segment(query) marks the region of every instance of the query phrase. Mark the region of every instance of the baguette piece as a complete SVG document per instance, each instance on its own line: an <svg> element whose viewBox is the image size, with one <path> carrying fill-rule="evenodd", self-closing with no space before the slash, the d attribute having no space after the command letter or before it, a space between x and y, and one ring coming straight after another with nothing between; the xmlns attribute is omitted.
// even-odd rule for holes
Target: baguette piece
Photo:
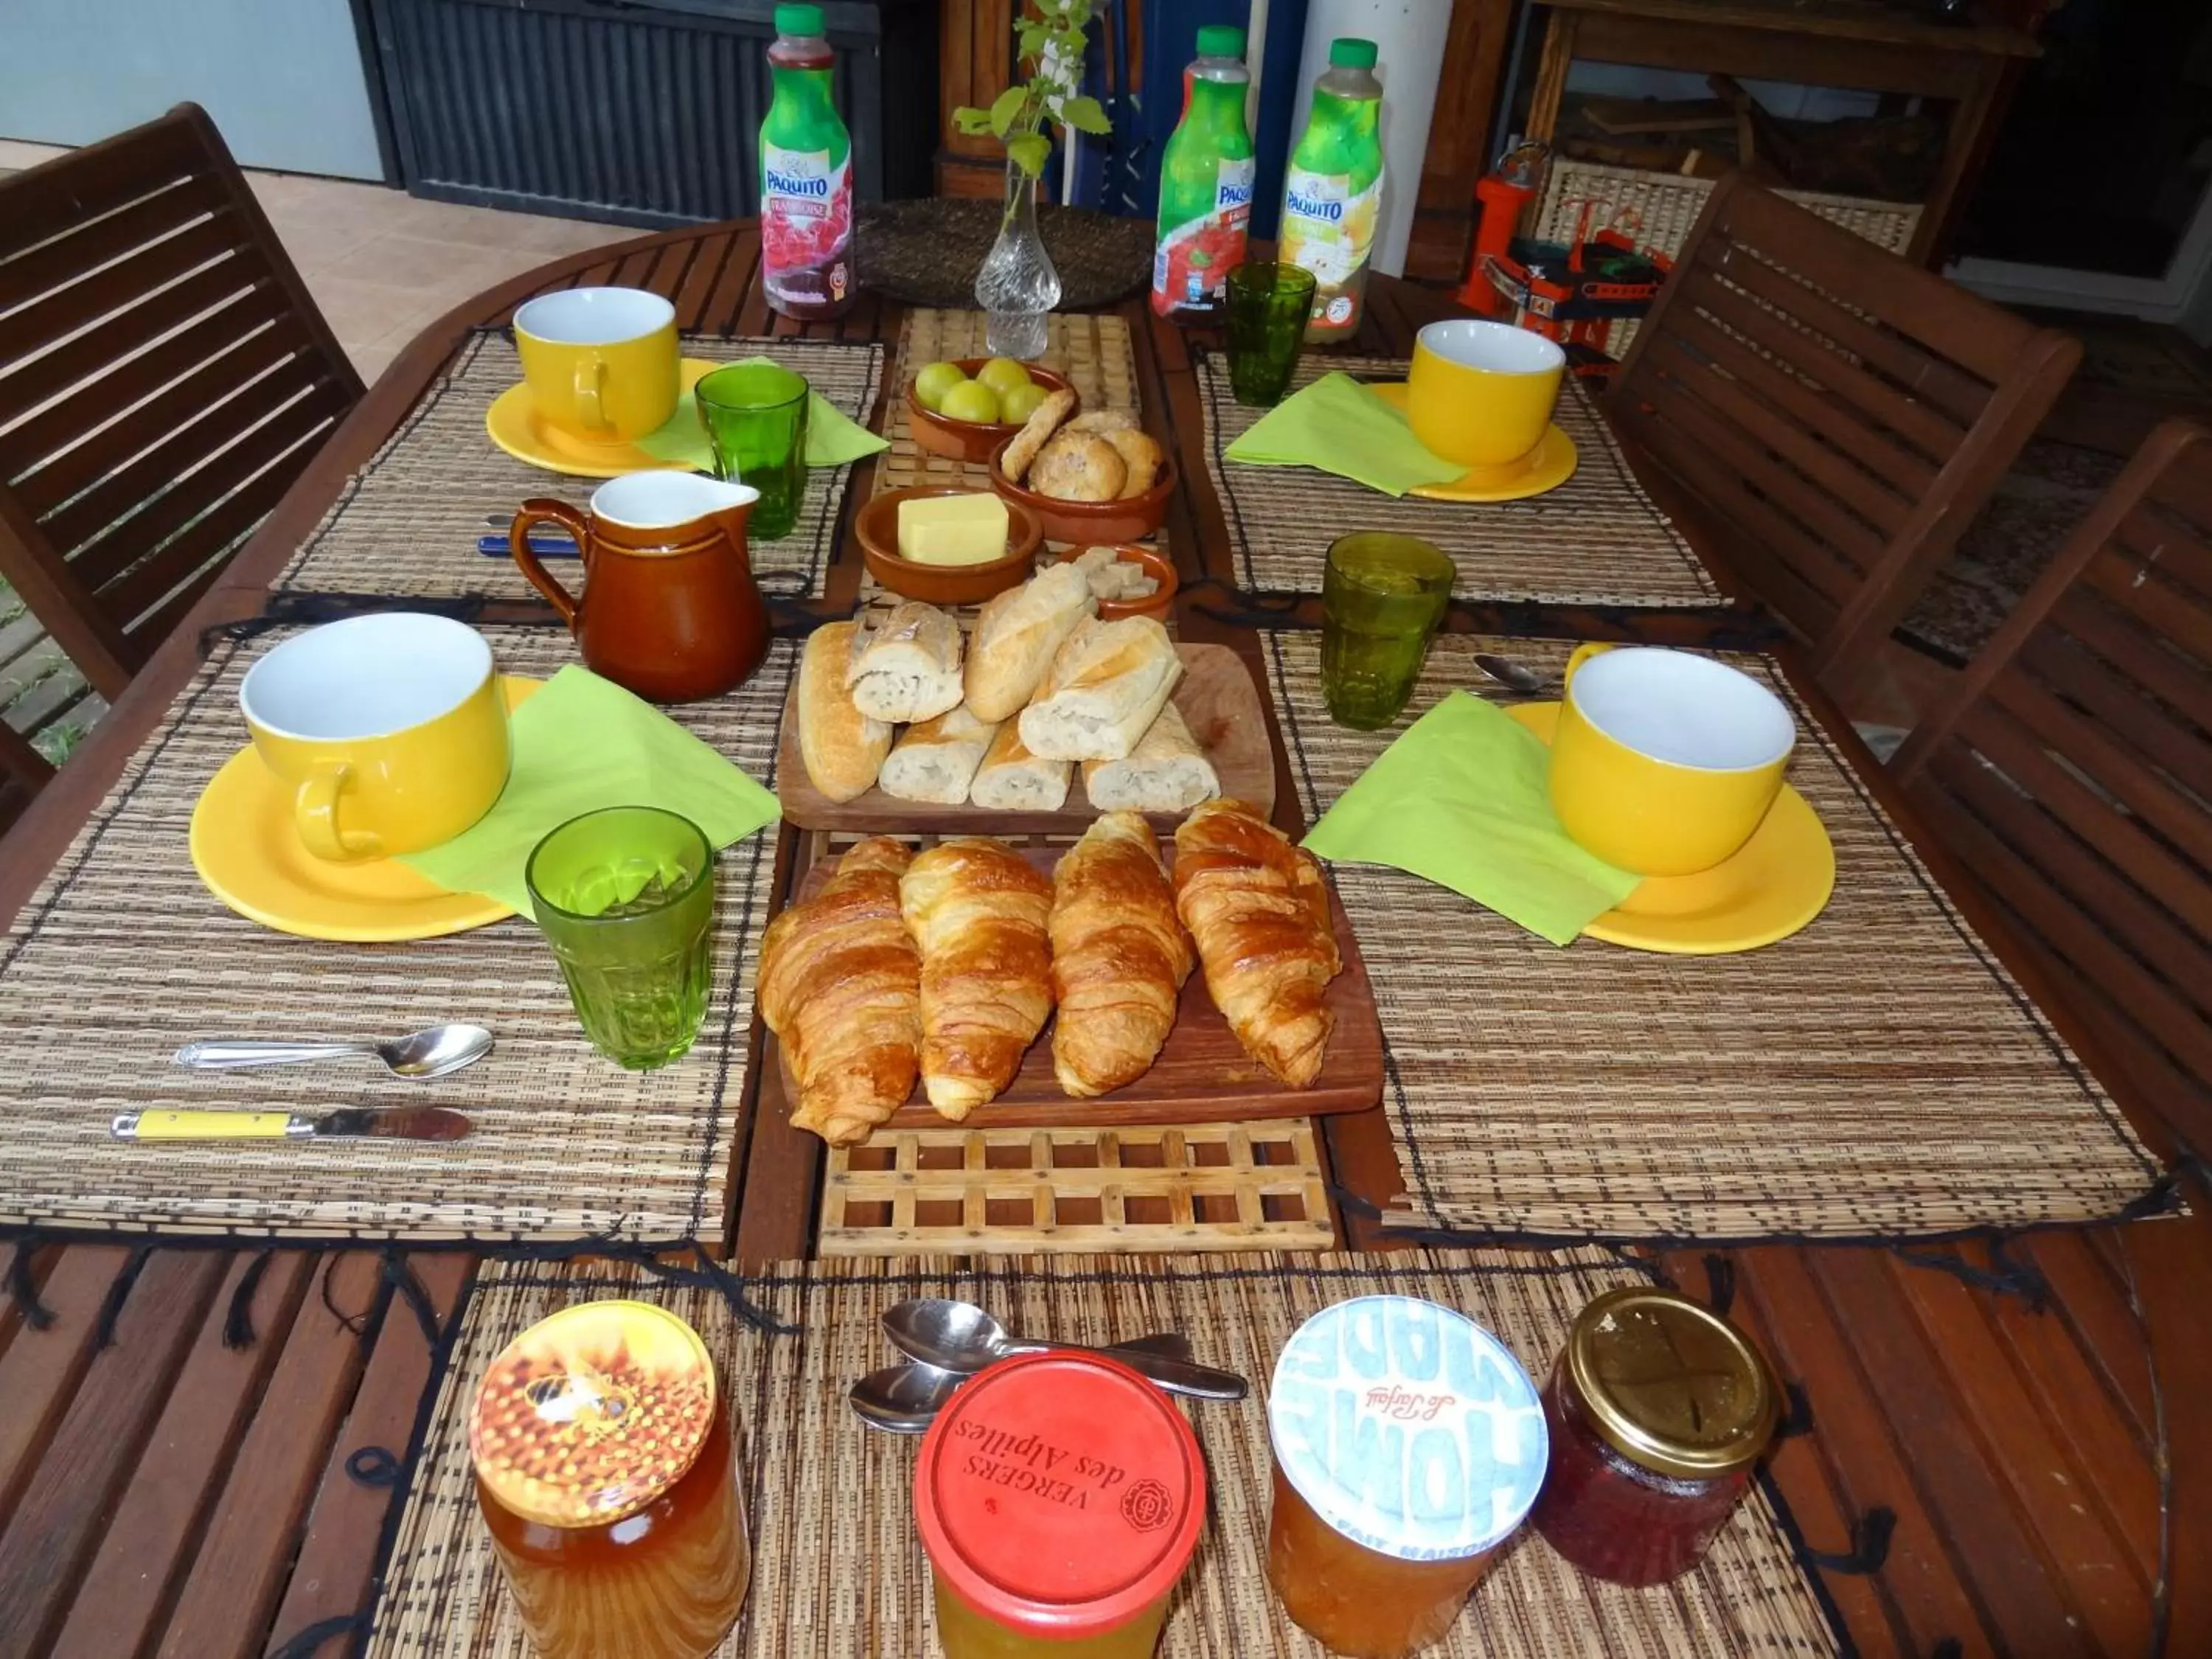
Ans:
<svg viewBox="0 0 2212 1659"><path fill-rule="evenodd" d="M1041 758L1030 753L1021 743L1017 723L1010 721L1000 724L971 781L968 799L975 805L988 809L1047 812L1059 811L1066 801L1072 769L1071 763Z"/></svg>
<svg viewBox="0 0 2212 1659"><path fill-rule="evenodd" d="M1005 842L984 836L945 841L918 855L900 881L900 901L906 925L921 951L921 1076L929 1100L940 1115L957 1122L1010 1085L1052 1008L1048 925L1054 891L1049 879Z"/></svg>
<svg viewBox="0 0 2212 1659"><path fill-rule="evenodd" d="M1163 623L1147 616L1107 622L1090 620L1079 626L1061 646L1033 701L1018 716L1022 741L1030 751L1043 757L1070 760L1125 760L1156 719L1183 672L1181 659Z"/></svg>
<svg viewBox="0 0 2212 1659"><path fill-rule="evenodd" d="M927 720L957 706L963 698L962 635L957 621L936 607L914 599L897 604L874 629L855 629L844 682L861 713L891 724Z"/></svg>
<svg viewBox="0 0 2212 1659"><path fill-rule="evenodd" d="M1124 809L1142 812L1182 812L1221 793L1217 774L1172 701L1165 705L1127 758L1117 761L1085 761L1082 765L1086 796L1092 808L1103 811Z"/></svg>
<svg viewBox="0 0 2212 1659"><path fill-rule="evenodd" d="M1174 897L1152 830L1137 812L1116 811L1100 817L1055 866L1050 925L1052 991L1057 1008L1052 1043L1055 1075L1065 1093L1079 1099L1100 1095L1133 1082L1151 1066L1174 1027L1181 988L1194 964L1194 950L1176 914Z"/></svg>
<svg viewBox="0 0 2212 1659"><path fill-rule="evenodd" d="M1310 1086L1319 1073L1335 1017L1322 1001L1326 985L1342 968L1330 918L1326 886L1317 862L1240 800L1219 799L1199 805L1176 830L1173 880L1178 914L1195 941L1209 994L1246 1051L1284 1082L1297 1089Z"/></svg>
<svg viewBox="0 0 2212 1659"><path fill-rule="evenodd" d="M913 860L909 850L896 841L876 836L848 850L818 894L774 917L763 935L758 970L759 1003L765 1023L781 1040L799 1091L791 1122L837 1146L860 1142L911 1096L919 1069L921 957L900 913L899 882Z"/></svg>
<svg viewBox="0 0 2212 1659"><path fill-rule="evenodd" d="M978 720L963 705L908 729L897 741L878 775L878 784L884 793L901 799L957 805L966 802L975 774L1000 726Z"/></svg>
<svg viewBox="0 0 2212 1659"><path fill-rule="evenodd" d="M1032 697L1062 643L1079 624L1097 614L1097 602L1084 573L1066 564L1048 565L1021 586L995 596L982 607L969 646L964 678L965 699L970 713L988 722L1012 719Z"/></svg>
<svg viewBox="0 0 2212 1659"><path fill-rule="evenodd" d="M1003 471L1009 480L1018 484L1022 483L1030 465L1041 448L1073 410L1079 399L1073 390L1065 389L1048 393L1009 444L1002 459Z"/></svg>
<svg viewBox="0 0 2212 1659"><path fill-rule="evenodd" d="M891 726L860 710L844 683L856 624L846 622L823 625L808 636L800 665L797 713L801 757L810 781L824 797L839 804L856 798L872 787L891 745Z"/></svg>

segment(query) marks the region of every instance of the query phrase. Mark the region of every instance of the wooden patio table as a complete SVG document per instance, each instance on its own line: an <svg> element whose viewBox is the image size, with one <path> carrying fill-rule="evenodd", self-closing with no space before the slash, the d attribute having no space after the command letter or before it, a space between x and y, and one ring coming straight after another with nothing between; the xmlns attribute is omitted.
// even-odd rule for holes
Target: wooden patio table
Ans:
<svg viewBox="0 0 2212 1659"><path fill-rule="evenodd" d="M1815 1406L1808 1431L1779 1443L1771 1468L1846 1638L1865 1653L2069 1655L2212 1652L2212 1330L2200 1315L2212 1262L2202 1197L2191 1219L2047 1231L1997 1247L1758 1246L1665 1257L1677 1281L1721 1297ZM17 1303L0 1310L0 1656L39 1654L221 1659L271 1651L363 1607L396 1498L386 1452L403 1452L433 1352L428 1332L453 1313L473 1267L465 1255L73 1245L45 1248L23 1264L54 1322L33 1330ZM0 871L0 919L15 914L194 671L203 629L259 613L276 575L351 474L396 427L471 328L497 325L532 294L581 283L633 283L671 296L683 331L896 341L902 311L869 297L838 323L799 326L767 310L749 223L653 234L554 263L487 291L429 327L393 364L238 559L12 833ZM1190 338L1127 302L1148 422L1178 445L1185 481L1168 529L1186 579L1230 574L1228 539L1207 480ZM807 1253L818 1152L811 1139L763 1121L748 1141L733 1249L740 1266ZM2093 1064L2096 1049L1963 884L1830 704L1782 650L1784 666L1965 911ZM1328 1121L1328 1148L1339 1188L1376 1206L1399 1188L1395 1156L1380 1111ZM1418 326L1454 309L1440 294L1378 277L1357 351L1407 356ZM1185 608L1185 636L1229 642L1258 667L1256 636ZM844 535L822 611L849 611L860 569ZM1644 636L1695 645L1701 624L1676 616L1640 624ZM1352 1206L1339 1219L1352 1248L1394 1248ZM1696 516L1646 468L1651 494L1697 543ZM243 1308L257 1333L251 1346L226 1345L226 1323ZM100 1316L121 1271L137 1269L107 1332ZM1877 1569L1850 1558L1883 1531L1877 1512L1893 1516ZM2147 1113L2130 1112L2160 1156L2178 1151ZM1279 812L1291 820L1297 799L1278 743ZM1504 633L1527 619L1477 610L1471 620ZM342 1621L312 1651L350 1650ZM859 476L846 501L848 519L872 481Z"/></svg>

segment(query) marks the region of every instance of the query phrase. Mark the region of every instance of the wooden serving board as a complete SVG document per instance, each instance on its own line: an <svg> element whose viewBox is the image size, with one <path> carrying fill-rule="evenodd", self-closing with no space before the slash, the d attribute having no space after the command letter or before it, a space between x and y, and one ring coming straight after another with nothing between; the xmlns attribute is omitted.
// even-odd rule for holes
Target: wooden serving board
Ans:
<svg viewBox="0 0 2212 1659"><path fill-rule="evenodd" d="M1245 1052L1210 999L1200 967L1184 982L1176 1026L1150 1070L1135 1082L1105 1096L1078 1100L1063 1094L1052 1070L1050 1021L1030 1048L1012 1084L1000 1097L971 1113L961 1127L973 1128L1175 1125L1355 1112L1378 1105L1384 1081L1382 1041L1371 985L1349 921L1331 884L1330 913L1343 966L1323 995L1337 1018L1320 1075L1309 1090L1285 1085ZM951 1127L930 1107L919 1083L911 1099L892 1116L889 1127ZM804 902L820 890L837 863L835 857L823 859L803 877L793 902ZM797 1102L799 1088L776 1037L767 1036L787 1102ZM1035 866L1049 872L1067 848L1035 847L1019 849ZM1173 848L1162 848L1171 864Z"/></svg>
<svg viewBox="0 0 2212 1659"><path fill-rule="evenodd" d="M831 802L815 787L805 771L799 737L799 677L794 673L781 727L776 787L786 821L800 829L866 830L893 824L902 830L940 833L1000 834L1085 828L1097 815L1085 794L1079 768L1072 775L1067 801L1055 812L1005 811L967 805L951 805L902 800L874 787L848 803ZM1237 652L1221 644L1177 644L1186 670L1171 698L1216 771L1224 796L1249 802L1265 817L1273 814L1276 772L1256 686ZM1156 828L1173 828L1181 814L1148 814Z"/></svg>

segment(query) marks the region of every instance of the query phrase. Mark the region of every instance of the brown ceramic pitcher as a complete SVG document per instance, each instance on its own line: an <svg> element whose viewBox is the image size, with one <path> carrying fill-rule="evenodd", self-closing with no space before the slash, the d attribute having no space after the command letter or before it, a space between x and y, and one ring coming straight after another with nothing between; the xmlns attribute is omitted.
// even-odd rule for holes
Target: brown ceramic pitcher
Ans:
<svg viewBox="0 0 2212 1659"><path fill-rule="evenodd" d="M693 702L727 693L750 676L765 655L769 636L769 611L750 571L746 526L757 489L680 471L647 471L616 477L596 490L585 514L554 499L526 501L510 526L510 552L520 570L569 624L589 669L651 700L664 702ZM531 526L550 519L567 527L580 550L586 580L580 599L565 590L528 548Z"/></svg>

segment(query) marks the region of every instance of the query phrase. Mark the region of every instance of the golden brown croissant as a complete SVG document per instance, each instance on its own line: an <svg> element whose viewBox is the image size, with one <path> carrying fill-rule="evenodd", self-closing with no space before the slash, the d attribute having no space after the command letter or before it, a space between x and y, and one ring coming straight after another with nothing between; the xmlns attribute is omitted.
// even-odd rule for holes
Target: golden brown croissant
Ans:
<svg viewBox="0 0 2212 1659"><path fill-rule="evenodd" d="M1153 834L1140 813L1119 810L1102 815L1055 867L1050 924L1051 986L1058 1010L1052 1043L1055 1073L1065 1093L1079 1098L1100 1095L1133 1082L1148 1069L1175 1025L1180 988L1194 966L1194 950L1181 923Z"/></svg>
<svg viewBox="0 0 2212 1659"><path fill-rule="evenodd" d="M1317 863L1241 801L1220 799L1197 806L1176 831L1173 880L1178 914L1195 941L1208 992L1247 1052L1292 1087L1309 1087L1318 1075L1334 1017L1322 1003L1324 988L1342 966L1330 921L1326 887Z"/></svg>
<svg viewBox="0 0 2212 1659"><path fill-rule="evenodd" d="M921 949L921 1075L930 1101L941 1115L957 1121L1006 1088L1051 1010L1048 927L1053 890L1049 879L1004 842L988 837L946 841L918 854L899 884L901 905L908 929Z"/></svg>
<svg viewBox="0 0 2212 1659"><path fill-rule="evenodd" d="M759 1001L765 1024L781 1039L799 1089L791 1122L837 1146L861 1141L911 1095L916 1078L921 1042L920 954L902 919L898 888L914 855L898 842L879 837L864 841L843 854L833 874L816 896L778 915L765 930L758 972Z"/></svg>

